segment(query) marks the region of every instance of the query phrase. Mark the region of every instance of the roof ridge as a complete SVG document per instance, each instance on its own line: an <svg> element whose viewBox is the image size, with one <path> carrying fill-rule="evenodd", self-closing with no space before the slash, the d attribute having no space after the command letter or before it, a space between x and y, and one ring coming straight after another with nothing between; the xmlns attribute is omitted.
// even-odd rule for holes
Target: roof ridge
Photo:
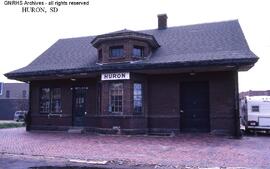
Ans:
<svg viewBox="0 0 270 169"><path fill-rule="evenodd" d="M98 35L93 35L95 36L85 36L75 37L65 38L61 38L56 41L56 42L62 40L69 40L76 39L89 38L93 38L97 36Z"/></svg>
<svg viewBox="0 0 270 169"><path fill-rule="evenodd" d="M234 22L239 23L239 20L237 19L233 19L231 20L218 21L210 22L205 22L193 24L182 25L174 26L167 27L166 29L162 29L164 30L168 29L181 28L189 27L198 26L206 25L215 24L220 24L230 22ZM151 31L156 30L160 30L156 28L154 29L138 30L138 32Z"/></svg>
<svg viewBox="0 0 270 169"><path fill-rule="evenodd" d="M105 33L97 34L99 35L82 36L66 38L60 38L59 40L77 39L80 38L95 38L96 36L103 35L111 34L115 33L130 32L137 32L139 33L147 31L160 30L156 28L155 29L151 29L137 30L132 30L124 28L125 29L118 29L120 30ZM196 26L204 25L215 24L230 22L235 22L239 23L239 20L237 19L233 19L231 20L219 21L200 23L185 25L181 25L168 27L165 29L163 30L169 29L180 28Z"/></svg>

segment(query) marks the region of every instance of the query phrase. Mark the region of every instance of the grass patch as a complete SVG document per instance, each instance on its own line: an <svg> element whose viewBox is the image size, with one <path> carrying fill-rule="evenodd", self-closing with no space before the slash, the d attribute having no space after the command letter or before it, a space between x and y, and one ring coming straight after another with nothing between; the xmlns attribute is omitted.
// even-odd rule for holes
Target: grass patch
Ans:
<svg viewBox="0 0 270 169"><path fill-rule="evenodd" d="M24 127L25 126L24 123L20 122L9 122L1 123L0 121L0 129L9 128L13 128Z"/></svg>

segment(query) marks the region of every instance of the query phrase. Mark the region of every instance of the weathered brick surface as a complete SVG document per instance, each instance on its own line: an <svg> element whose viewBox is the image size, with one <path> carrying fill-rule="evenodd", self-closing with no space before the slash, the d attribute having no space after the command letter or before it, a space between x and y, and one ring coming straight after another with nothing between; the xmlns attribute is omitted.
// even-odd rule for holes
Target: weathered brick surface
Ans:
<svg viewBox="0 0 270 169"><path fill-rule="evenodd" d="M239 140L222 137L212 136L208 134L184 134L174 137L160 137L138 136L109 136L85 135L62 133L30 132L25 132L24 128L16 129L0 129L0 153L20 154L49 156L69 158L108 160L125 160L136 163L150 164L202 166L207 166L211 167L216 166L248 167L257 168L266 168L270 166L270 158L269 154L270 146L270 136L258 136L260 137L249 136Z"/></svg>
<svg viewBox="0 0 270 169"><path fill-rule="evenodd" d="M219 72L197 73L194 76L187 73L156 75L146 75L135 73L131 73L131 79L120 81L124 83L123 108L123 117L117 117L109 112L109 86L113 81L101 81L101 90L100 111L97 102L97 83L98 79L77 79L76 81L66 80L44 81L31 83L31 99L32 103L31 112L32 127L39 126L58 126L65 127L72 126L72 87L79 86L84 86L88 87L86 110L87 114L86 117L85 126L96 128L105 128L110 129L114 126L119 126L123 129L139 129L143 128L159 132L166 131L177 131L181 130L181 116L180 112L181 102L180 97L181 93L180 88L182 83L189 82L205 82L209 83L209 105L210 127L210 132L215 133L224 133L230 135L235 135L235 128L234 93L234 72ZM47 118L47 114L39 114L39 93L40 87L57 87L61 86L63 92L62 103L63 112L62 117ZM144 111L141 115L144 119L127 120L124 116L133 116L133 82L141 82L144 86L144 103L143 107Z"/></svg>

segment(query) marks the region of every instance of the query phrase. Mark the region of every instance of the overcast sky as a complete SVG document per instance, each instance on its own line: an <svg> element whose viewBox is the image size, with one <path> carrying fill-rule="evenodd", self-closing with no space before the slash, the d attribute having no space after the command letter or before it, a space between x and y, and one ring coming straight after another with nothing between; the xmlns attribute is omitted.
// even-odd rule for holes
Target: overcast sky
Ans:
<svg viewBox="0 0 270 169"><path fill-rule="evenodd" d="M270 76L268 75L270 68L270 23L269 19L270 15L270 0L133 0L90 0L90 5L77 7L65 6L59 6L59 13L48 13L44 14L32 13L21 13L21 6L5 6L3 1L1 1L0 8L0 45L0 55L1 59L0 64L0 81L5 82L15 82L5 78L2 74L22 67L28 64L42 53L60 38L65 38L94 35L120 30L125 28L133 30L152 29L157 27L157 14L163 13L167 13L168 17L168 26L177 26L220 21L238 19L242 28L250 48L260 58L254 67L247 72L241 72L239 75L239 85L240 91L253 90L263 90L270 89Z"/></svg>

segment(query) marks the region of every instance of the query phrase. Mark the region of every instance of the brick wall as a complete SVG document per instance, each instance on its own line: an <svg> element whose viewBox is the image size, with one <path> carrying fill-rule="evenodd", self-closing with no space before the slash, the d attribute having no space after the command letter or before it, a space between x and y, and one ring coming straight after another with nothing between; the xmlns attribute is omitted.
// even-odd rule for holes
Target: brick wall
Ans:
<svg viewBox="0 0 270 169"><path fill-rule="evenodd" d="M116 81L101 81L101 112L98 111L97 106L97 83L98 79L83 79L80 81L61 80L49 81L31 82L31 100L32 104L31 108L32 120L32 125L39 125L72 126L72 92L71 88L74 86L84 86L88 87L87 100L87 113L85 126L92 128L99 128L112 129L113 126L121 126L122 129L137 129L155 131L180 131L180 92L180 86L182 82L195 82L205 81L209 83L209 89L210 131L216 133L224 133L233 135L235 131L235 82L234 78L235 72L214 72L210 73L196 73L194 76L187 73L177 74L150 75L136 74L131 73L131 80L123 80L124 88L124 108L123 115L118 116L112 115L109 111L109 84ZM39 113L39 93L40 87L49 87L51 86L58 86L62 88L63 106L63 116L48 119L47 115L43 115ZM144 86L144 113L138 116L133 114L133 82L142 82Z"/></svg>
<svg viewBox="0 0 270 169"><path fill-rule="evenodd" d="M164 128L173 129L179 129L180 123L180 86L181 82L200 81L209 81L209 88L210 128L211 132L219 133L234 134L235 127L234 96L234 92L235 88L234 83L234 72L217 72L213 73L198 73L192 76L188 74L170 75L164 75L162 76L158 75L148 76L149 94L148 92L149 102L148 122L150 128L160 129Z"/></svg>
<svg viewBox="0 0 270 169"><path fill-rule="evenodd" d="M123 98L123 114L121 115L132 115L132 85L131 81L127 80L124 80L120 81L103 81L101 84L101 96L102 94L101 100L102 110L101 114L104 115L112 115L110 111L109 113L109 94L110 94L109 90L111 83L116 83L120 82L123 83L123 91L124 89Z"/></svg>
<svg viewBox="0 0 270 169"><path fill-rule="evenodd" d="M31 97L30 95L31 103L31 121L32 125L48 125L63 126L61 125L68 126L72 126L72 88L81 86L84 87L88 87L86 101L87 99L86 109L87 115L85 116L92 116L97 114L97 99L96 101L97 96L97 92L96 88L97 80L95 79L90 78L88 79L79 79L75 81L67 80L40 81L34 81L30 83ZM62 114L60 118L59 116L48 117L48 114L41 114L39 108L40 102L39 104L40 96L40 89L43 87L60 87L61 89L62 110Z"/></svg>

